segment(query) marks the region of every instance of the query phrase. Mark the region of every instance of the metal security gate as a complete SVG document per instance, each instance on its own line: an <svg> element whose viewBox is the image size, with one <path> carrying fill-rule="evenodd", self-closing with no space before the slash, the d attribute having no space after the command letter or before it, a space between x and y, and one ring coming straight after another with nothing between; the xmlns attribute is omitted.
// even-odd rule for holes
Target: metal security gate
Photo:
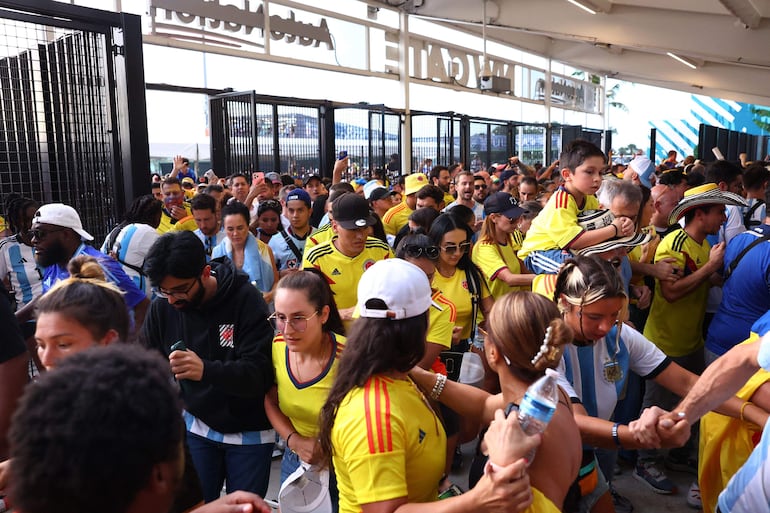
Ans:
<svg viewBox="0 0 770 513"><path fill-rule="evenodd" d="M456 162L460 162L464 160L462 156L464 150L467 146L467 142L462 135L463 118L459 115L454 113L419 113L413 112L410 119L411 124L412 144L411 170L419 170L426 159L433 159L433 165L443 165L448 166Z"/></svg>
<svg viewBox="0 0 770 513"><path fill-rule="evenodd" d="M303 178L308 175L318 173L322 167L321 142L321 126L325 103L260 96L252 92L229 93L213 96L209 99L211 127L212 161L214 171L220 176L227 176L237 172L247 173L255 171L286 173Z"/></svg>
<svg viewBox="0 0 770 513"><path fill-rule="evenodd" d="M348 153L350 164L347 178L359 176L368 177L371 170L378 169L384 169L392 154L399 155L399 162L401 151L401 115L382 106L363 106L361 107L334 107L334 154L337 155L344 150Z"/></svg>
<svg viewBox="0 0 770 513"><path fill-rule="evenodd" d="M390 156L401 152L401 115L383 106L359 106L341 105L328 102L257 95L254 91L219 94L209 98L210 111L213 170L222 177L237 172L274 171L304 178L312 174L331 175L336 156L342 151L347 151L350 158L350 168L346 179L368 175L368 171L384 167Z"/></svg>
<svg viewBox="0 0 770 513"><path fill-rule="evenodd" d="M148 155L140 24L139 16L110 13L47 1L30 3L23 1L0 1L0 72L0 189L4 195L12 192L31 197L42 203L63 202L77 208L86 229L100 241L136 195L149 192Z"/></svg>

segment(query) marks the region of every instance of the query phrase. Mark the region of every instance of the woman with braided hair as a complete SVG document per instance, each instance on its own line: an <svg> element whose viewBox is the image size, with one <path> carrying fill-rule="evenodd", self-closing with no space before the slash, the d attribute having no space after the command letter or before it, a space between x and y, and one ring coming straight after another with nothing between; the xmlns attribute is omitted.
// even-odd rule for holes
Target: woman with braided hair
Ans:
<svg viewBox="0 0 770 513"><path fill-rule="evenodd" d="M31 235L30 231L34 214L39 206L35 200L15 194L9 194L5 201L6 223L12 235L0 240L0 278L10 293L16 309L21 308L42 294L42 271L35 261Z"/></svg>

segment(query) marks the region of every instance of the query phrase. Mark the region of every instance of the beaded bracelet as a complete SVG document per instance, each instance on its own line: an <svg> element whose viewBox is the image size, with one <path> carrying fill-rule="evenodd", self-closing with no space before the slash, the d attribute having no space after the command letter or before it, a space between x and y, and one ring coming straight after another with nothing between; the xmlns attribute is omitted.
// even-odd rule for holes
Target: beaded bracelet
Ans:
<svg viewBox="0 0 770 513"><path fill-rule="evenodd" d="M436 380L430 394L430 399L437 400L443 391L444 387L446 383L447 379L446 375L441 374L437 374Z"/></svg>

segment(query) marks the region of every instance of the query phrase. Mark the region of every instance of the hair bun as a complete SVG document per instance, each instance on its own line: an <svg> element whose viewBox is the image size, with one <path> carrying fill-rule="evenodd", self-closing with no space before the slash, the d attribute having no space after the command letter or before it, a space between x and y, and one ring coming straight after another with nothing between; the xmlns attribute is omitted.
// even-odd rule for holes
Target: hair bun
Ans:
<svg viewBox="0 0 770 513"><path fill-rule="evenodd" d="M89 279L106 281L106 277L103 270L96 259L94 257L86 255L81 255L72 259L68 264L67 268L72 278L83 279Z"/></svg>

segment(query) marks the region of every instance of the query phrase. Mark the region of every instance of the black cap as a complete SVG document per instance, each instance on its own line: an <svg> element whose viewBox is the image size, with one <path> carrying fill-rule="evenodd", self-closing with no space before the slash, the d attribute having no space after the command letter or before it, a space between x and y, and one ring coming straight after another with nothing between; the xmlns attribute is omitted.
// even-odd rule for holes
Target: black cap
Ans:
<svg viewBox="0 0 770 513"><path fill-rule="evenodd" d="M519 206L518 200L506 192L497 192L489 196L484 203L484 213L487 215L496 213L512 219L519 218L526 210Z"/></svg>
<svg viewBox="0 0 770 513"><path fill-rule="evenodd" d="M501 182L502 181L506 181L512 177L518 174L515 170L511 169L507 170L503 171L500 177Z"/></svg>
<svg viewBox="0 0 770 513"><path fill-rule="evenodd" d="M303 184L306 186L311 180L315 179L319 181L320 182L321 181L321 177L319 175L315 174L313 174L304 179Z"/></svg>
<svg viewBox="0 0 770 513"><path fill-rule="evenodd" d="M371 192L368 199L372 201L383 199L392 195L393 192L384 187L375 187Z"/></svg>
<svg viewBox="0 0 770 513"><path fill-rule="evenodd" d="M371 213L367 200L355 193L348 193L342 195L333 202L332 207L332 213L334 221L344 229L354 230L373 225L376 223L376 219Z"/></svg>

